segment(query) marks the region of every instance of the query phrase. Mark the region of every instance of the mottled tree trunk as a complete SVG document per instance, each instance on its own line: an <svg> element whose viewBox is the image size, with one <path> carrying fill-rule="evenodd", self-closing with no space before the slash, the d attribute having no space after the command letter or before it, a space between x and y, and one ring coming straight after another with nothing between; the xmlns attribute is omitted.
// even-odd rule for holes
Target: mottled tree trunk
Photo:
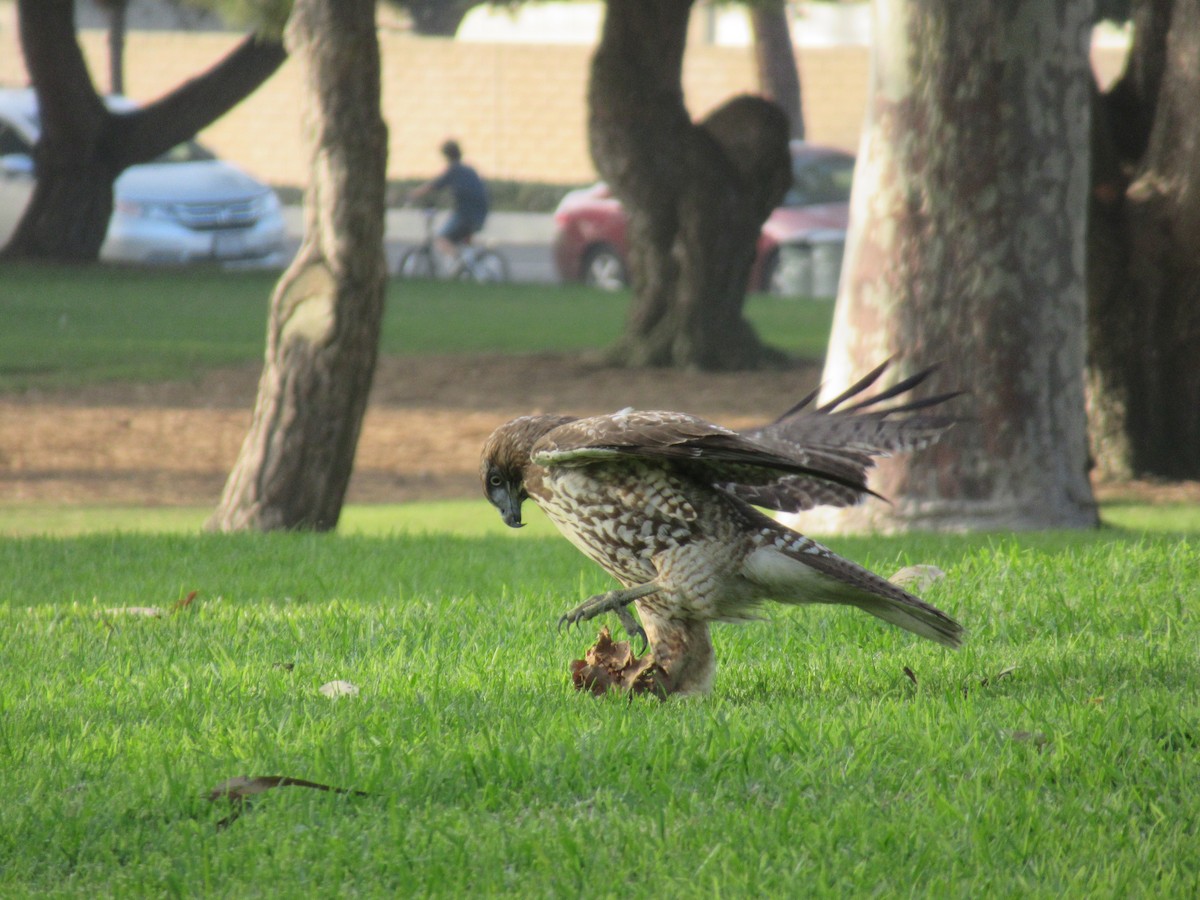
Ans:
<svg viewBox="0 0 1200 900"><path fill-rule="evenodd" d="M116 94L125 94L124 65L127 22L128 0L112 0L104 4L109 11L110 21L108 33L109 92Z"/></svg>
<svg viewBox="0 0 1200 900"><path fill-rule="evenodd" d="M895 505L872 502L837 514L835 524L845 528L1033 528L1094 526L1098 516L1088 480L1083 378L1085 315L1085 215L1088 185L1089 0L1024 0L999 4L982 0L875 0L875 38L870 109L852 197L852 232L823 380L829 391L838 391L885 358L896 358L893 379L940 360L943 369L928 390L964 389L970 393L951 408L967 418L931 449L883 461L873 485Z"/></svg>
<svg viewBox="0 0 1200 900"><path fill-rule="evenodd" d="M761 2L750 5L748 9L754 38L755 55L760 91L783 109L788 118L791 137L798 140L805 138L801 87L788 16L783 0L774 2Z"/></svg>
<svg viewBox="0 0 1200 900"><path fill-rule="evenodd" d="M312 167L305 199L306 238L295 260L281 278L271 302L265 363L251 427L209 526L215 529L330 529L336 526L342 507L377 358L386 275L383 247L387 132L380 113L380 65L373 0L296 0L288 28L288 41L306 67L308 137L311 142Z"/></svg>
<svg viewBox="0 0 1200 900"><path fill-rule="evenodd" d="M634 297L624 333L609 357L616 364L718 369L751 368L773 357L743 315L746 288L762 223L782 198L791 180L787 120L780 108L758 97L733 98L698 124L692 122L684 104L681 82L682 61L691 0L609 0L601 41L593 60L589 90L589 133L593 161L628 210L631 273Z"/></svg>
<svg viewBox="0 0 1200 900"><path fill-rule="evenodd" d="M35 152L38 179L32 197L1 257L74 261L95 261L104 240L112 210L114 181L129 165L149 161L210 124L252 92L287 58L280 43L250 37L216 66L152 104L129 114L110 114L95 91L75 34L73 0L18 0L21 43L38 100L43 131Z"/></svg>
<svg viewBox="0 0 1200 900"><path fill-rule="evenodd" d="M466 14L473 6L480 5L484 0L405 0L403 5L409 13L412 23L413 30L416 34L453 37Z"/></svg>
<svg viewBox="0 0 1200 900"><path fill-rule="evenodd" d="M1093 451L1100 475L1111 478L1143 475L1200 479L1200 105L1200 0L1144 0L1137 8L1133 45L1124 77L1096 105L1092 217L1089 235L1090 308L1088 372L1090 427Z"/></svg>

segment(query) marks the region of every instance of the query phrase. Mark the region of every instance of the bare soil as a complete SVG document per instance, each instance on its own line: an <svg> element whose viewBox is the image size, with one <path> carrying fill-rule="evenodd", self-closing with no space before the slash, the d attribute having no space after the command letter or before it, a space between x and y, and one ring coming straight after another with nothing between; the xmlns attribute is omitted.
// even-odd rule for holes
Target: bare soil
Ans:
<svg viewBox="0 0 1200 900"><path fill-rule="evenodd" d="M421 499L477 496L478 451L492 429L512 417L538 411L591 414L627 407L683 409L736 427L772 418L813 387L820 372L811 364L787 371L729 374L631 371L606 368L575 356L460 355L382 360L378 368L349 493L350 502L400 502ZM209 372L195 380L153 384L110 383L66 391L39 391L0 397L0 501L74 504L215 505L250 423L260 369L258 364Z"/></svg>
<svg viewBox="0 0 1200 900"><path fill-rule="evenodd" d="M734 427L770 420L816 385L820 370L811 364L784 371L725 374L611 369L576 356L462 355L381 360L363 430L349 502L390 502L478 496L477 470L479 449L490 431L509 418L533 412L600 413L629 407L685 410ZM195 380L155 384L102 384L69 391L40 391L0 397L0 502L214 506L250 423L260 368L257 364L209 372ZM1101 497L1200 502L1200 483L1154 484L1139 482L1096 486Z"/></svg>

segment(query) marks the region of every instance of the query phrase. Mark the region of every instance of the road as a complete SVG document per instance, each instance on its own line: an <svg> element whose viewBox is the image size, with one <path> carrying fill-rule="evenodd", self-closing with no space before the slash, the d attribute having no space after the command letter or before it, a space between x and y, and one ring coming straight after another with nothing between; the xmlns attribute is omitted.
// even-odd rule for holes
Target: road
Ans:
<svg viewBox="0 0 1200 900"><path fill-rule="evenodd" d="M551 251L554 229L552 216L548 214L497 212L490 215L482 236L483 240L505 255L509 262L512 281L524 283L556 283L558 279L554 269ZM424 218L419 210L405 209L388 209L386 217L385 248L390 268L394 268L404 250L422 240L424 236ZM293 255L303 236L303 212L300 206L288 206L284 213L288 228L288 258Z"/></svg>

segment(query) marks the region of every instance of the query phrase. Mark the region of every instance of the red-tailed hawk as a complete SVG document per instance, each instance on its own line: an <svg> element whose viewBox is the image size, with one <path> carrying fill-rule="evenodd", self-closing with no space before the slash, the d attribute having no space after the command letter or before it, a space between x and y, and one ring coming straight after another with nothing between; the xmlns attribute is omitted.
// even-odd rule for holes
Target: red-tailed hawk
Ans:
<svg viewBox="0 0 1200 900"><path fill-rule="evenodd" d="M696 693L708 691L716 668L708 622L749 620L761 602L847 604L951 648L961 644L962 626L935 607L754 509L754 505L791 513L823 504L848 505L871 493L865 481L874 456L925 446L948 427L952 420L922 412L953 394L879 407L925 380L927 369L872 397L845 405L878 379L887 362L831 402L813 408L814 392L770 425L739 433L685 413L631 410L585 418L542 414L517 418L496 429L483 448L481 472L485 493L510 527L521 527L521 503L531 497L572 544L614 576L624 587L589 599L559 619L569 626L609 611L618 612L628 632L638 629L627 607L634 603L669 693Z"/></svg>

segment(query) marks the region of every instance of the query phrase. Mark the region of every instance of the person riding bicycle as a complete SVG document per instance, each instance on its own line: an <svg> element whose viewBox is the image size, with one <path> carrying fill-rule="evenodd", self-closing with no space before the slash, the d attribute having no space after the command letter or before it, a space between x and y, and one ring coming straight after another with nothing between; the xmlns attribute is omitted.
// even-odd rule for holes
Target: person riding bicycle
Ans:
<svg viewBox="0 0 1200 900"><path fill-rule="evenodd" d="M469 244L473 235L481 230L487 217L489 209L488 195L484 182L474 168L462 162L462 150L457 140L449 139L442 144L440 149L447 162L447 167L439 176L412 190L409 196L409 200L418 200L435 191L449 188L453 199L453 212L437 232L439 251L448 256L456 255L461 246Z"/></svg>

